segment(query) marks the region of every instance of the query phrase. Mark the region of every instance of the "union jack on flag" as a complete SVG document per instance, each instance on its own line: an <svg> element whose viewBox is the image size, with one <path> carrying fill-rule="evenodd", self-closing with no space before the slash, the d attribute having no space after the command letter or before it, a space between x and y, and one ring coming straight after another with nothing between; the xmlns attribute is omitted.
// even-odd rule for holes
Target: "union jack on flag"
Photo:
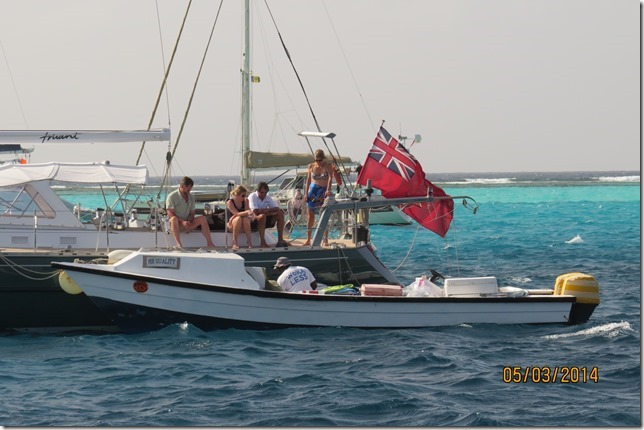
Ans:
<svg viewBox="0 0 644 430"><path fill-rule="evenodd" d="M411 155L405 147L393 137L381 126L378 134L371 148L368 156L381 164L407 181L410 181L416 172L417 161L413 155Z"/></svg>

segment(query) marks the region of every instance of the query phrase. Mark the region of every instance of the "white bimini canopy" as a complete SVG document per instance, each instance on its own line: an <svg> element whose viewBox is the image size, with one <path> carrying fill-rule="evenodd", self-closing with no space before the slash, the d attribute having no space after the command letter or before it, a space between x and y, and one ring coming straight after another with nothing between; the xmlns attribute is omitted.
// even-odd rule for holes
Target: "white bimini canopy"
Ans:
<svg viewBox="0 0 644 430"><path fill-rule="evenodd" d="M125 184L146 184L148 180L148 170L146 166L133 166L113 165L105 163L66 163L53 162L49 163L23 164L8 164L0 166L0 187L15 186L35 181L52 180L66 182L104 184L120 183Z"/></svg>

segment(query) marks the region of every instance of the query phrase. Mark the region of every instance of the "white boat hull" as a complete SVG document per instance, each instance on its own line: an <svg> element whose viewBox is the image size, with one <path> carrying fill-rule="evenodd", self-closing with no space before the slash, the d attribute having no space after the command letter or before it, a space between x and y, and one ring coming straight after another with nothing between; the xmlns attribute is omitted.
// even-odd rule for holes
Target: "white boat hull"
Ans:
<svg viewBox="0 0 644 430"><path fill-rule="evenodd" d="M55 263L54 267L63 268L91 299L124 331L144 331L186 321L205 330L233 327L257 329L294 326L321 327L396 328L431 327L464 324L488 324L565 323L575 322L572 313L577 298L570 295L534 295L523 297L415 297L355 296L288 293L264 290L258 285L240 285L235 278L246 274L235 275L233 271L209 283L199 282L194 279L172 279L149 270L130 271L114 269L116 266L72 263Z"/></svg>
<svg viewBox="0 0 644 430"><path fill-rule="evenodd" d="M386 207L372 209L369 214L369 225L409 225L412 223L412 219L396 206L384 206Z"/></svg>

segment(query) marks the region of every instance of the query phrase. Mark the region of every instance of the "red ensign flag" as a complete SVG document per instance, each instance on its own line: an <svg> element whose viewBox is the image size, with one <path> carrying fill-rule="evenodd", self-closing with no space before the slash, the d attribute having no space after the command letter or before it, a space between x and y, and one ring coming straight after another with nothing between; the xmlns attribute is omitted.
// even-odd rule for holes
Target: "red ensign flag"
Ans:
<svg viewBox="0 0 644 430"><path fill-rule="evenodd" d="M366 185L367 179L371 180L372 186L379 189L384 197L390 198L427 195L428 188L432 187L434 197L446 196L444 191L427 180L421 165L408 150L381 126L357 179L357 184ZM420 224L442 237L446 235L451 222L454 204L451 198L430 203L426 202L414 204L402 205L401 209Z"/></svg>

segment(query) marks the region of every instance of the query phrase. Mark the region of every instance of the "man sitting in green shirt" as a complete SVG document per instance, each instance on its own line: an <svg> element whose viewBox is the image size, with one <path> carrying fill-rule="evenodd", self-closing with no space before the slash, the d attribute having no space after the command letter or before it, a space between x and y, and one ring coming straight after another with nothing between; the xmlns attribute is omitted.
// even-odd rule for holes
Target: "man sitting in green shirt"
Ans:
<svg viewBox="0 0 644 430"><path fill-rule="evenodd" d="M205 216L199 216L195 217L195 208L196 198L190 193L194 183L192 179L186 176L181 179L178 189L168 194L166 201L166 209L168 213L171 231L178 247L183 247L180 238L180 231L190 232L200 225L202 233L206 239L207 247L214 247L212 240L208 223Z"/></svg>

